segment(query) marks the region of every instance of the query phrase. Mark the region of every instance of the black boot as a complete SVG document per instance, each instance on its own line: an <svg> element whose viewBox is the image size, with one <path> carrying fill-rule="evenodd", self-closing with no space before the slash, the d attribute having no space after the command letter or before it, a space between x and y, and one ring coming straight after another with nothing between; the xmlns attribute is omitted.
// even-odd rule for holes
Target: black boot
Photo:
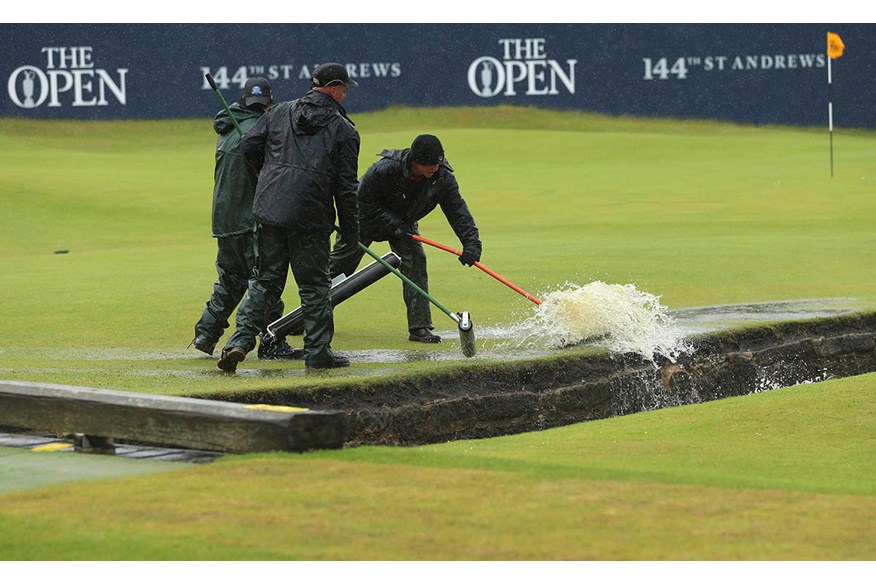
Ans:
<svg viewBox="0 0 876 584"><path fill-rule="evenodd" d="M194 346L198 350L211 356L212 356L215 349L216 341L211 341L202 335L198 335L190 344L190 346Z"/></svg>
<svg viewBox="0 0 876 584"><path fill-rule="evenodd" d="M266 341L264 336L260 336L260 341L257 353L260 360L299 360L304 358L304 349L295 349L290 346L284 338L278 338L270 337Z"/></svg>
<svg viewBox="0 0 876 584"><path fill-rule="evenodd" d="M230 347L222 350L221 356L217 364L218 367L225 372L232 373L236 372L236 370L238 363L244 360L247 352L242 347Z"/></svg>
<svg viewBox="0 0 876 584"><path fill-rule="evenodd" d="M426 328L417 328L409 330L409 340L411 341L427 343L441 343L441 337L432 333L430 329Z"/></svg>
<svg viewBox="0 0 876 584"><path fill-rule="evenodd" d="M350 361L347 357L330 352L330 361L320 362L313 362L315 363L306 362L306 369L330 369L350 366Z"/></svg>

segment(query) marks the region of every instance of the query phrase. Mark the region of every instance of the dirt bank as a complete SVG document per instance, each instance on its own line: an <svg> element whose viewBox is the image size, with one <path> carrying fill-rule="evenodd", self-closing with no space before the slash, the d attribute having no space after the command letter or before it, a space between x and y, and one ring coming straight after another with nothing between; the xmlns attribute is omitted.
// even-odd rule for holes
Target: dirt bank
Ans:
<svg viewBox="0 0 876 584"><path fill-rule="evenodd" d="M635 355L575 355L491 364L448 372L345 382L328 388L317 387L198 396L204 398L294 406L345 412L347 445L372 444L411 445L525 432L676 405L691 404L804 383L876 371L876 313L869 312L696 335L690 338L695 350L676 361L649 362Z"/></svg>

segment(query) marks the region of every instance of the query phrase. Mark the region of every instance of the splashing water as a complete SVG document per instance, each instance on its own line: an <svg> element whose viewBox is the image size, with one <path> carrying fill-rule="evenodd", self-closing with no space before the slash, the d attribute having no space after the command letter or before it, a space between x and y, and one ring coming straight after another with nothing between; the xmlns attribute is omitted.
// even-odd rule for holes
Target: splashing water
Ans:
<svg viewBox="0 0 876 584"><path fill-rule="evenodd" d="M543 296L541 305L537 306L535 314L524 321L511 327L512 336L517 339L517 348L542 345L561 347L586 343L596 344L616 353L636 353L652 361L659 355L673 362L681 355L692 352L692 348L684 339L680 330L675 327L664 306L660 304L659 297L638 290L632 285L607 284L597 280L583 286L567 282L564 286Z"/></svg>

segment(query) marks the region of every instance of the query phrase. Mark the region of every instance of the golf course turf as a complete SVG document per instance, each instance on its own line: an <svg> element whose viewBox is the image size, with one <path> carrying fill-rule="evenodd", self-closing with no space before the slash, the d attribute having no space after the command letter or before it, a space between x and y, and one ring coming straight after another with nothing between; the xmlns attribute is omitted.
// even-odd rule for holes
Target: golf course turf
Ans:
<svg viewBox="0 0 876 584"><path fill-rule="evenodd" d="M866 375L501 438L408 448L365 447L329 452L227 456L207 465L181 465L170 472L7 491L0 495L0 559L601 559L876 560L876 445L873 434L876 375ZM673 309L738 303L852 297L870 308L876 299L875 133L839 129L834 136L835 177L829 175L826 129L820 128L750 127L694 121L629 119L511 107L420 110L401 108L357 115L352 100L348 108L362 136L360 175L383 148L406 147L419 132L439 135L485 243L482 262L538 297L569 282L631 284ZM453 337L409 362L355 362L348 370L317 377L304 375L302 363L261 362L251 353L238 375L223 375L211 359L187 347L216 273L209 224L214 138L208 118L198 120L102 122L0 120L0 248L3 301L0 305L0 378L175 395L334 384L343 378L414 374L479 363L463 358ZM428 250L431 293L452 309L470 311L476 327L500 328L529 317L532 303L442 251ZM334 348L340 352L409 350L399 281L387 277L337 307ZM458 242L438 209L419 224L424 236L457 248ZM291 277L284 296L288 310L299 304ZM437 332L452 331L450 320L433 310ZM76 457L66 452L31 456Z"/></svg>

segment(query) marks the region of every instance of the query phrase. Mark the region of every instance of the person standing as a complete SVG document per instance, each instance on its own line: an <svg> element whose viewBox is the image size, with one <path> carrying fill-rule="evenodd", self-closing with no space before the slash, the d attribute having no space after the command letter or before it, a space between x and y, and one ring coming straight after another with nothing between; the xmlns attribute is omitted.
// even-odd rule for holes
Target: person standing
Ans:
<svg viewBox="0 0 876 584"><path fill-rule="evenodd" d="M428 280L426 256L421 243L411 238L410 234L419 234L417 222L439 206L464 248L459 260L463 265L471 266L480 259L482 248L478 229L465 201L461 195L453 169L445 158L442 144L435 135L424 134L416 137L409 149L383 150L380 159L371 166L362 177L358 190L359 215L362 243L367 246L373 241L388 241L390 249L401 257L400 271L421 288L428 293ZM441 343L441 337L434 334L429 301L410 287L403 285L403 297L407 311L409 341L428 343ZM330 274L333 278L342 273L349 276L354 273L364 253L358 246L358 240L349 240L341 233L330 256Z"/></svg>
<svg viewBox="0 0 876 584"><path fill-rule="evenodd" d="M290 266L298 287L304 322L304 347L306 368L319 369L349 366L349 359L332 351L334 324L330 297L329 256L336 215L344 238L352 242L359 241L357 205L359 134L342 105L348 89L358 85L340 63L325 63L312 70L312 88L302 98L277 104L244 135L243 150L248 163L260 172L252 211L257 221L257 260L256 277L250 281L249 290L237 312L236 331L224 348L217 367L231 373L254 346L255 336L266 324L267 307L273 306L282 295Z"/></svg>
<svg viewBox="0 0 876 584"><path fill-rule="evenodd" d="M219 339L229 324L228 320L246 292L255 264L252 208L258 175L245 161L241 146L241 138L227 110L223 108L214 117L213 127L218 136L215 157L212 214L212 233L217 242L218 250L215 264L218 276L211 295L195 328L195 337L191 344L198 350L212 356ZM258 120L271 106L273 99L271 87L267 79L257 77L246 80L242 97L228 107L243 131L254 126ZM299 359L303 353L300 349L292 349L283 338L276 339L260 335L258 355L262 359ZM269 323L281 317L284 309L283 301L279 299L269 310Z"/></svg>

